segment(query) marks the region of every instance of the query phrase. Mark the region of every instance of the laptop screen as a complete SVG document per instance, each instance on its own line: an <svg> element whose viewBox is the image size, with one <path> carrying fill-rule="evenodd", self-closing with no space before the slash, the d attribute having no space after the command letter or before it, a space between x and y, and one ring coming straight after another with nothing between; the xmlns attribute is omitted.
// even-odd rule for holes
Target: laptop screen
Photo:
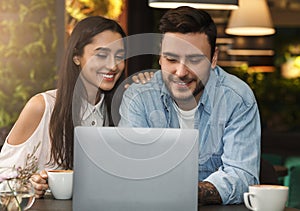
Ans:
<svg viewBox="0 0 300 211"><path fill-rule="evenodd" d="M85 127L81 126L75 128L74 136L74 177L73 210L142 210L197 210L198 170L198 131L193 129L155 128L131 128L109 127Z"/></svg>

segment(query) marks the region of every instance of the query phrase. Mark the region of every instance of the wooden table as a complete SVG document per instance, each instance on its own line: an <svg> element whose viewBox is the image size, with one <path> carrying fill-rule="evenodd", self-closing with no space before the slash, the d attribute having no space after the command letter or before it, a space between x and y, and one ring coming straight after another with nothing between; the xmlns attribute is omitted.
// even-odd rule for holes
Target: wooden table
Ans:
<svg viewBox="0 0 300 211"><path fill-rule="evenodd" d="M30 211L72 211L72 200L56 200L51 198L48 198L44 199L36 199L35 204L31 207ZM242 204L240 205L226 205L228 206L218 205L202 206L197 209L200 211L250 211ZM290 208L286 208L285 211L300 211L299 209Z"/></svg>

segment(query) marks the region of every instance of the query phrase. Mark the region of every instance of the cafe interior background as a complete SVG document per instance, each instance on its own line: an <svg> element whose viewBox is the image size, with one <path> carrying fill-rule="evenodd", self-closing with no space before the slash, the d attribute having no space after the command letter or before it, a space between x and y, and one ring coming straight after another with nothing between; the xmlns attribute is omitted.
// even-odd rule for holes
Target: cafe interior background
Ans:
<svg viewBox="0 0 300 211"><path fill-rule="evenodd" d="M293 196L290 192L289 205L300 208L300 78L300 0L239 0L239 7L235 9L225 9L207 8L218 28L219 65L227 71L232 73L244 80L253 90L257 99L261 114L262 130L262 156L273 164L287 166L289 175L280 178L280 183L293 187ZM31 96L45 90L55 88L57 69L61 61L65 44L72 29L78 20L91 15L101 15L119 21L128 35L158 32L158 21L166 9L149 7L148 0L51 0L44 1L35 0L0 0L0 139L1 145L24 105ZM152 55L145 55L128 58L127 76L129 76L140 70L158 68L157 57ZM230 34L229 28L239 26L244 27L249 26L266 27L270 28L268 34ZM219 2L233 3L237 0L197 0L209 4L213 2L218 6Z"/></svg>

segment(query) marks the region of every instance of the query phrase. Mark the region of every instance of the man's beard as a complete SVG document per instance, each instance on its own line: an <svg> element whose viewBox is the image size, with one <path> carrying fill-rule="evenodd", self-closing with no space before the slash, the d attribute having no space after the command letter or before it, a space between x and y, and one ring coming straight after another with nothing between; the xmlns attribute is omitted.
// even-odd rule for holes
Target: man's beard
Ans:
<svg viewBox="0 0 300 211"><path fill-rule="evenodd" d="M195 102L195 97L201 93L203 91L205 87L201 80L198 81L192 78L187 77L187 76L180 78L174 77L172 74L168 74L168 75L164 77L164 81L168 90L172 97L176 102L180 101L181 102L191 102L193 99ZM197 81L196 86L193 91L189 89L188 86L184 88L183 89L182 91L183 94L180 96L176 96L176 93L174 93L172 87L170 83L179 82L191 82L193 81ZM176 90L177 93L181 91L180 90ZM183 92L187 92L185 93L184 94Z"/></svg>

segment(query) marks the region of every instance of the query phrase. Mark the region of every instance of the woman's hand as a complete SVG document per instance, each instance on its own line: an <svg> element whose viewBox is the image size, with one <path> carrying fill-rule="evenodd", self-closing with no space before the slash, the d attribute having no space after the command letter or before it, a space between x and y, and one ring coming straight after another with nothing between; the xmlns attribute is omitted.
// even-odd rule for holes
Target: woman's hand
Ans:
<svg viewBox="0 0 300 211"><path fill-rule="evenodd" d="M47 183L48 176L46 171L44 170L42 170L39 174L35 174L31 176L30 180L32 183L35 190L35 196L36 198L40 198L44 196L45 192L48 188L48 181Z"/></svg>
<svg viewBox="0 0 300 211"><path fill-rule="evenodd" d="M137 75L132 76L132 80L136 83L140 83L144 84L152 78L154 74L154 72L140 72L142 73L138 73Z"/></svg>
<svg viewBox="0 0 300 211"><path fill-rule="evenodd" d="M146 83L153 77L154 73L155 72L141 72L133 76L131 77L133 78L131 78L134 83L139 83L144 84ZM131 84L125 84L125 89L127 89L130 85Z"/></svg>

